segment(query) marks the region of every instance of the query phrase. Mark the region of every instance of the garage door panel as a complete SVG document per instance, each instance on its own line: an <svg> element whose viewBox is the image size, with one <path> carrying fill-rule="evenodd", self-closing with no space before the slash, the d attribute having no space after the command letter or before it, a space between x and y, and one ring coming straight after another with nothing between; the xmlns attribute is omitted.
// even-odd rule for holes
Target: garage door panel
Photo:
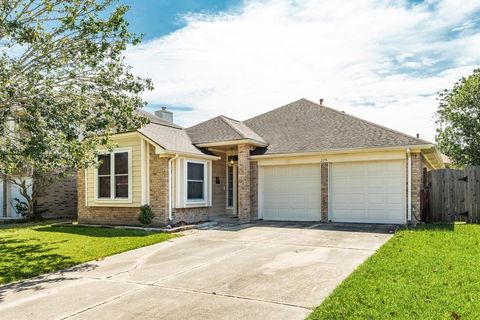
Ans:
<svg viewBox="0 0 480 320"><path fill-rule="evenodd" d="M394 204L402 206L402 195L399 193L388 193L386 196L386 203L389 204Z"/></svg>
<svg viewBox="0 0 480 320"><path fill-rule="evenodd" d="M320 221L320 183L320 164L313 165L300 165L282 166L262 167L262 195L263 219L268 220L305 221Z"/></svg>
<svg viewBox="0 0 480 320"><path fill-rule="evenodd" d="M366 183L367 187L378 188L383 188L385 184L385 179L382 177L375 178L371 177L366 179ZM370 172L369 174L371 174Z"/></svg>
<svg viewBox="0 0 480 320"><path fill-rule="evenodd" d="M394 160L390 161L375 161L356 163L335 163L330 165L330 219L334 221L345 222L386 223L405 223L405 164L404 160Z"/></svg>
<svg viewBox="0 0 480 320"><path fill-rule="evenodd" d="M356 204L355 203L359 204L363 204L365 201L365 197L364 193L352 193L351 196L351 200L350 200L352 204Z"/></svg>

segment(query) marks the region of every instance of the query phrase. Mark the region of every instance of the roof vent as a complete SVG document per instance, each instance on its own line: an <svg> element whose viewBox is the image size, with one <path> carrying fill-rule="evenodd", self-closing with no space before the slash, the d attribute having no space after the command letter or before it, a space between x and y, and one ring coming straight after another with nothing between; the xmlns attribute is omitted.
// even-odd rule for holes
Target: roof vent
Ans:
<svg viewBox="0 0 480 320"><path fill-rule="evenodd" d="M173 123L173 112L167 110L167 107L163 106L165 107L161 107L161 110L158 110L154 112L156 116L172 123Z"/></svg>
<svg viewBox="0 0 480 320"><path fill-rule="evenodd" d="M319 105L321 105L322 107L324 99L322 98L320 98L319 101Z"/></svg>
<svg viewBox="0 0 480 320"><path fill-rule="evenodd" d="M416 135L416 138L420 138L420 134L418 132Z"/></svg>

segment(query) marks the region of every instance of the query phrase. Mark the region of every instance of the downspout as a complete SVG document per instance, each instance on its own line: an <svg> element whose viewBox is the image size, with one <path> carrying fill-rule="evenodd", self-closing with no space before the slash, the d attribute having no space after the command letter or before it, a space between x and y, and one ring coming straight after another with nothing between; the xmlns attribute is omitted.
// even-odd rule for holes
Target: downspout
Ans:
<svg viewBox="0 0 480 320"><path fill-rule="evenodd" d="M173 161L177 159L179 156L177 153L174 157L168 160L168 197L169 195L168 202L168 218L170 223L173 219L172 214L172 198L173 189L172 185L173 181L172 176L173 176L172 171L172 165Z"/></svg>
<svg viewBox="0 0 480 320"><path fill-rule="evenodd" d="M408 214L407 218L411 223L412 219L412 180L411 182L412 174L411 166L412 162L411 157L411 152L410 148L407 148L406 153L407 151L407 173L408 177L407 192L407 210Z"/></svg>

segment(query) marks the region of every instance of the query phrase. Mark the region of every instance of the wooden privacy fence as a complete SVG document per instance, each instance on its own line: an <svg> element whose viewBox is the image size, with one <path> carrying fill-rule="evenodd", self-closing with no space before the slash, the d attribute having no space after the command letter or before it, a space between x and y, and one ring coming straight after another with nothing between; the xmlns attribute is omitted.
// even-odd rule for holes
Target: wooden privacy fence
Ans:
<svg viewBox="0 0 480 320"><path fill-rule="evenodd" d="M427 194L421 198L425 205L421 206L425 208L424 219L428 222L453 221L465 216L467 220L474 223L480 223L480 166L468 166L461 170L449 169L433 170L428 173L428 181L427 188L423 191Z"/></svg>

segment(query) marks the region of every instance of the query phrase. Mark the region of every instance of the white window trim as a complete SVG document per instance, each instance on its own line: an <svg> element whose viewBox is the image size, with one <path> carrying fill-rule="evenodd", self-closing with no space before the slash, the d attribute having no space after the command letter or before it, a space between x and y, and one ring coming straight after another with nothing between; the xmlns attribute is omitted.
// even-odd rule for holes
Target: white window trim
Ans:
<svg viewBox="0 0 480 320"><path fill-rule="evenodd" d="M110 198L98 198L98 168L94 168L94 201L98 203L115 203L128 204L132 203L132 165L132 147L123 147L121 148L117 148L112 151L105 150L99 151L98 155L106 154L110 154L110 164L110 174L111 178L110 187ZM115 174L114 155L117 153L122 153L127 151L128 155L128 198L114 198L115 194Z"/></svg>
<svg viewBox="0 0 480 320"><path fill-rule="evenodd" d="M208 161L193 160L186 159L184 166L184 178L185 186L184 199L184 203L188 206L206 206L209 202L209 194L207 194L210 182L207 175L209 171ZM203 164L204 168L203 173L204 173L203 182L203 199L188 199L188 164L191 163Z"/></svg>

